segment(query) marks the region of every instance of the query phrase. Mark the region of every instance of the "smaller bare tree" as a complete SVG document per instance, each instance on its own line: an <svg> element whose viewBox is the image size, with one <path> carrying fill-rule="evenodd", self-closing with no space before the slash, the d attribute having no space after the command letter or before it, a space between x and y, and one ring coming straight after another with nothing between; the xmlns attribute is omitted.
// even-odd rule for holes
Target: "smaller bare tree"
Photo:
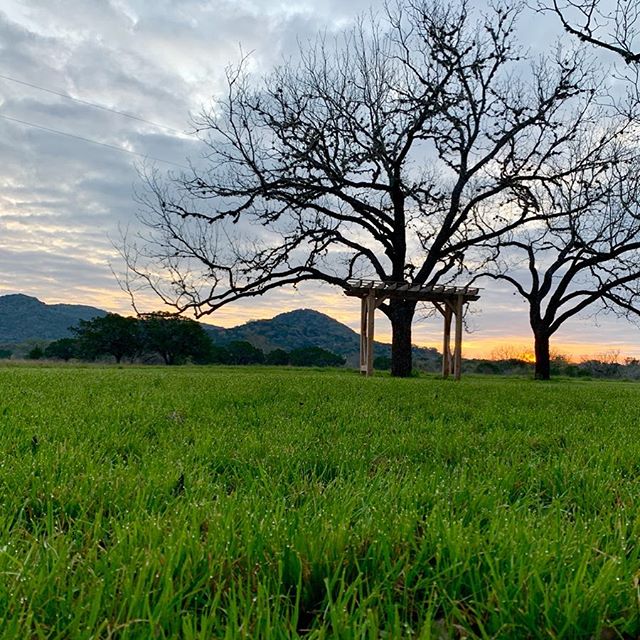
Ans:
<svg viewBox="0 0 640 640"><path fill-rule="evenodd" d="M612 311L619 314L640 315L640 291L638 287L640 276L640 167L631 150L629 120L606 129L602 126L593 129L588 137L582 136L575 143L572 155L558 161L567 165L565 178L543 188L532 190L539 210L546 212L544 221L527 225L491 243L493 271L489 277L509 282L528 303L530 324L534 335L536 379L548 380L550 376L550 339L566 321L582 312Z"/></svg>

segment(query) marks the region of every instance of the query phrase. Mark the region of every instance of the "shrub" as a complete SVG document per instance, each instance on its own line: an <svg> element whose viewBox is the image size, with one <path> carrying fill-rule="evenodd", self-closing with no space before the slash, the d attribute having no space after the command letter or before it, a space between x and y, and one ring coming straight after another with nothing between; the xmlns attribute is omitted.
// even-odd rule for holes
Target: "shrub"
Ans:
<svg viewBox="0 0 640 640"><path fill-rule="evenodd" d="M39 346L35 346L29 351L27 355L27 359L34 360L38 360L43 358L44 356L44 350Z"/></svg>
<svg viewBox="0 0 640 640"><path fill-rule="evenodd" d="M275 349L268 353L265 358L265 363L271 365L276 365L281 366L290 364L290 356L288 352L282 349Z"/></svg>
<svg viewBox="0 0 640 640"><path fill-rule="evenodd" d="M262 364L265 360L264 354L262 350L253 346L252 344L246 341L233 341L225 346L230 356L230 363L233 364L245 365L252 364Z"/></svg>
<svg viewBox="0 0 640 640"><path fill-rule="evenodd" d="M345 358L341 356L319 347L307 347L298 349L292 350L290 354L290 363L295 366L314 366L318 367L333 366L342 366L346 362Z"/></svg>
<svg viewBox="0 0 640 640"><path fill-rule="evenodd" d="M374 357L373 367L377 370L391 370L391 358L387 356L381 356Z"/></svg>
<svg viewBox="0 0 640 640"><path fill-rule="evenodd" d="M50 343L44 350L44 356L47 358L68 361L76 356L78 347L77 345L77 341L71 338L63 338Z"/></svg>

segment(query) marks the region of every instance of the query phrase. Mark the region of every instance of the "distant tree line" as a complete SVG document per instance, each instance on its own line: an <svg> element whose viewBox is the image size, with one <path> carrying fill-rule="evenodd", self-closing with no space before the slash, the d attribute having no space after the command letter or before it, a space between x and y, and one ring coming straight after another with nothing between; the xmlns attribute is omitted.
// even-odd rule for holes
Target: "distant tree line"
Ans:
<svg viewBox="0 0 640 640"><path fill-rule="evenodd" d="M579 362L571 362L565 356L555 355L550 358L550 375L555 376L588 379L615 379L640 380L640 360L629 357L622 359L616 354L601 354L595 357L583 359ZM463 361L463 368L466 373L472 373L508 376L524 376L529 377L535 368L535 363L531 360L514 357L496 360L476 359Z"/></svg>
<svg viewBox="0 0 640 640"><path fill-rule="evenodd" d="M75 336L60 339L46 344L31 344L26 354L27 359L36 360L46 359L67 361L74 360L93 361L113 358L118 362L127 361L144 363L161 362L171 365L186 363L205 364L336 367L345 365L345 358L320 347L310 346L287 351L279 348L266 352L247 341L237 340L222 344L214 343L200 324L194 321L162 313L155 313L136 318L128 318L113 314L87 321L81 321L72 330ZM640 379L640 360L633 358L622 358L618 352L610 352L572 363L564 355L552 353L550 359L550 373L557 376L588 378ZM495 350L490 359L464 359L463 366L465 373L489 375L530 376L535 366L533 353L507 347ZM388 355L378 355L374 362L375 370L391 370L392 361ZM421 371L438 373L440 364L435 360L418 367ZM0 350L0 359L16 358L16 353L4 345Z"/></svg>
<svg viewBox="0 0 640 640"><path fill-rule="evenodd" d="M112 313L89 320L82 320L75 326L70 328L74 336L54 341L45 346L36 345L28 352L28 358L36 360L44 358L67 361L74 359L90 361L112 358L119 364L122 360L145 362L158 360L167 365L176 365L186 363L248 365L254 364L332 367L345 365L345 358L322 348L313 346L290 350L276 349L266 353L261 349L246 341L236 340L223 345L215 344L208 335L202 325L192 320L161 312L156 312L134 317L125 317ZM8 350L6 358L12 355Z"/></svg>

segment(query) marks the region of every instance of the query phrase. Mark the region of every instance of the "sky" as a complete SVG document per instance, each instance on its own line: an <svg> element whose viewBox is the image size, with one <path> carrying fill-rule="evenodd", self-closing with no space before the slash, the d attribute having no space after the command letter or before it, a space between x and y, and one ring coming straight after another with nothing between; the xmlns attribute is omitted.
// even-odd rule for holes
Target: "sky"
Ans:
<svg viewBox="0 0 640 640"><path fill-rule="evenodd" d="M363 0L315 0L282 2L269 0L0 0L0 294L25 293L49 303L89 304L120 313L132 314L129 299L119 288L112 271L121 268L115 246L122 230L134 221L138 206L132 197L140 182L136 167L147 160L166 170L199 156L202 144L190 133L190 117L222 91L225 67L249 51L255 71L268 70L321 30L334 31L349 25L363 11L380 9L380 3ZM527 349L531 341L525 304L508 287L487 282L470 314L463 348L466 356L488 356L497 349ZM296 290L282 290L222 309L204 320L225 327L299 308L315 308L357 329L359 322L358 302L332 287L307 284ZM606 316L578 318L567 323L554 338L556 351L578 358L617 351L623 356L640 357L640 330L625 321ZM554 20L530 14L525 18L531 49L543 49L559 32ZM437 319L415 319L414 343L440 347L441 325ZM377 339L390 340L389 325L381 314L376 325ZM60 97L60 93L128 114L133 118ZM149 296L142 301L147 310L160 308L159 302Z"/></svg>

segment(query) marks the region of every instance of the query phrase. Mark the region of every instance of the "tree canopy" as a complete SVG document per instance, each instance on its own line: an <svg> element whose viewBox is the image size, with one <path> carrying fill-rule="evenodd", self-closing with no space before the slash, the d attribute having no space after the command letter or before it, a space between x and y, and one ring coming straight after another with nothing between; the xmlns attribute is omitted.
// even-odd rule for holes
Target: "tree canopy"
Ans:
<svg viewBox="0 0 640 640"><path fill-rule="evenodd" d="M154 312L141 316L141 327L142 339L145 351L159 354L166 365L183 364L188 358L199 359L205 359L211 346L211 341L202 326L193 320L161 312Z"/></svg>
<svg viewBox="0 0 640 640"><path fill-rule="evenodd" d="M107 315L89 320L80 320L77 326L70 328L77 337L79 353L86 358L95 358L105 355L112 355L118 364L124 358L133 358L142 351L142 338L138 321L135 317L124 317L114 313L108 313Z"/></svg>

